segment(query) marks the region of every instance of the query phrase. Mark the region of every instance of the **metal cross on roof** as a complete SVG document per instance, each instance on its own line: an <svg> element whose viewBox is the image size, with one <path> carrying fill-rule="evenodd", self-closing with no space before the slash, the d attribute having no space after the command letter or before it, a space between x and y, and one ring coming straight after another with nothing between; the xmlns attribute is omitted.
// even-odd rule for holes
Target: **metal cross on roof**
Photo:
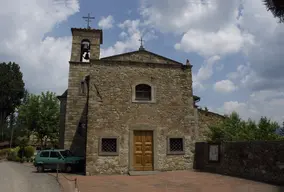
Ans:
<svg viewBox="0 0 284 192"><path fill-rule="evenodd" d="M143 43L144 39L143 41L142 35L141 38L138 40L141 42L139 50L144 50Z"/></svg>
<svg viewBox="0 0 284 192"><path fill-rule="evenodd" d="M91 29L90 25L91 19L95 19L95 17L91 17L90 14L89 12L87 17L83 16L82 18L87 20L85 20L87 23L87 28L90 29Z"/></svg>

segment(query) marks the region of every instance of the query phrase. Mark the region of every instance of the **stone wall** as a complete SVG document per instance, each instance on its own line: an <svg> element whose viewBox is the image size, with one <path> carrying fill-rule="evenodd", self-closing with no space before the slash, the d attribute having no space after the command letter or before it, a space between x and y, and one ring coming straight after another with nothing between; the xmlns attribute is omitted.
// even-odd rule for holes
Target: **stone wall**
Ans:
<svg viewBox="0 0 284 192"><path fill-rule="evenodd" d="M59 146L60 148L64 148L64 141L65 127L66 111L66 106L67 98L67 94L66 97L60 98L59 97L60 101L60 118L59 125L60 129L59 130Z"/></svg>
<svg viewBox="0 0 284 192"><path fill-rule="evenodd" d="M118 61L94 61L91 71L90 80L90 90L87 143L87 164L86 171L88 175L99 174L114 174L112 173L124 174L131 170L131 159L134 154L130 151L134 141L130 139L131 131L140 128L148 130L154 130L154 156L154 169L163 171L168 170L183 170L192 168L194 144L192 138L195 127L195 123L193 103L191 68L178 65L169 65L142 63L132 63L129 61L122 62ZM119 156L98 156L99 140L100 136L117 136L119 139ZM132 100L133 87L139 83L147 83L154 87L154 102L148 103L137 103ZM167 155L167 136L179 136L185 138L185 155Z"/></svg>
<svg viewBox="0 0 284 192"><path fill-rule="evenodd" d="M85 135L84 130L80 127L81 123L85 123L86 119L86 105L87 97L86 93L82 95L80 90L81 82L89 72L90 64L84 63L70 63L69 71L68 92L67 96L66 115L65 125L64 144L64 149L69 149L77 155L84 156L85 154Z"/></svg>
<svg viewBox="0 0 284 192"><path fill-rule="evenodd" d="M216 173L240 177L279 185L284 184L284 145L283 141L254 141L250 142L228 142L220 144L220 162L209 162L209 154L208 143L202 142L196 143L195 150L195 157L194 168L203 171Z"/></svg>
<svg viewBox="0 0 284 192"><path fill-rule="evenodd" d="M198 141L202 141L206 140L205 132L208 130L208 126L211 125L216 125L223 121L225 118L225 117L219 114L208 111L206 111L202 109L197 109L196 107L197 112L198 130L197 142Z"/></svg>

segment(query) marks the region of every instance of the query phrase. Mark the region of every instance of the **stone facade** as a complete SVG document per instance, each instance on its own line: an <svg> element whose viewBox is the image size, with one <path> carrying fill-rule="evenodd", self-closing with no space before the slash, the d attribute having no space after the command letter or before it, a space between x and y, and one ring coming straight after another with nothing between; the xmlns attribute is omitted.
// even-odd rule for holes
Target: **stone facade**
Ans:
<svg viewBox="0 0 284 192"><path fill-rule="evenodd" d="M134 153L135 148L134 143L135 131L150 131L152 135L151 152L152 156L151 169L160 171L192 169L194 142L199 138L199 118L204 122L207 118L194 107L192 87L192 72L190 63L183 64L142 49L141 50L99 59L99 52L102 41L102 30L72 29L73 37L68 86L67 99L60 97L62 109L62 117L66 119L61 121L61 132L64 132L64 148L68 148L78 155L84 155L86 159L86 175L103 174L125 174L134 169ZM135 87L140 84L145 84L151 87L151 99L147 101L136 101L135 96ZM80 62L80 42L87 38L91 43L91 57L90 62ZM117 153L106 155L101 154L103 138L115 138ZM182 138L182 154L169 154L169 138ZM66 111L64 108L66 102Z"/></svg>
<svg viewBox="0 0 284 192"><path fill-rule="evenodd" d="M194 168L198 170L234 176L275 184L279 185L283 185L284 181L284 145L283 141L252 141L248 142L224 142L221 144L217 144L220 146L219 151L219 162L209 162L209 147L210 143L200 142L196 143L195 152L196 150Z"/></svg>
<svg viewBox="0 0 284 192"><path fill-rule="evenodd" d="M133 140L130 135L132 130L151 130L155 131L154 138L156 145L154 143L154 170L164 170L187 169L191 169L193 143L192 142L192 129L194 129L194 119L191 83L191 68L184 69L179 65L176 66L159 64L153 64L149 67L149 63L133 63L126 61L121 62L117 61L105 61L94 61L91 71L90 80L89 121L87 139L87 170L90 174L103 173L107 171L109 173L127 173L127 171L132 169L131 161L132 153L130 149L133 145ZM98 155L99 136L115 136L119 137L119 156L115 157L106 157ZM132 100L133 86L140 83L145 83L154 87L154 102L148 103L140 103ZM166 155L167 139L170 136L178 136L185 137L185 155Z"/></svg>

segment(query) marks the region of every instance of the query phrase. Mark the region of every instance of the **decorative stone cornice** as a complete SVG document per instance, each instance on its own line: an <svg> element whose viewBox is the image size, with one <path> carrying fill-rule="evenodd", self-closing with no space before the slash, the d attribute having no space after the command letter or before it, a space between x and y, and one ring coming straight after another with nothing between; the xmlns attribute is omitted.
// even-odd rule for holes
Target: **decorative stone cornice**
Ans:
<svg viewBox="0 0 284 192"><path fill-rule="evenodd" d="M94 64L102 64L109 65L107 64L116 65L134 66L141 67L149 67L166 68L180 68L184 70L185 69L191 69L192 67L192 65L174 64L163 64L159 63L143 62L131 61L127 61L109 60L91 60L91 63Z"/></svg>

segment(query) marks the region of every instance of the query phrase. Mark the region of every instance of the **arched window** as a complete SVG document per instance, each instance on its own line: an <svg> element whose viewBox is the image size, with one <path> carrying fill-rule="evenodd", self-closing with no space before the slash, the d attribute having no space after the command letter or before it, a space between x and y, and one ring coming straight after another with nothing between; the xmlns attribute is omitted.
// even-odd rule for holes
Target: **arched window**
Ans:
<svg viewBox="0 0 284 192"><path fill-rule="evenodd" d="M90 60L90 41L87 39L85 39L81 41L81 62L89 62Z"/></svg>
<svg viewBox="0 0 284 192"><path fill-rule="evenodd" d="M150 86L146 84L138 84L140 85L136 85L135 90L135 100L140 101L151 101L152 97L151 99L151 86Z"/></svg>

